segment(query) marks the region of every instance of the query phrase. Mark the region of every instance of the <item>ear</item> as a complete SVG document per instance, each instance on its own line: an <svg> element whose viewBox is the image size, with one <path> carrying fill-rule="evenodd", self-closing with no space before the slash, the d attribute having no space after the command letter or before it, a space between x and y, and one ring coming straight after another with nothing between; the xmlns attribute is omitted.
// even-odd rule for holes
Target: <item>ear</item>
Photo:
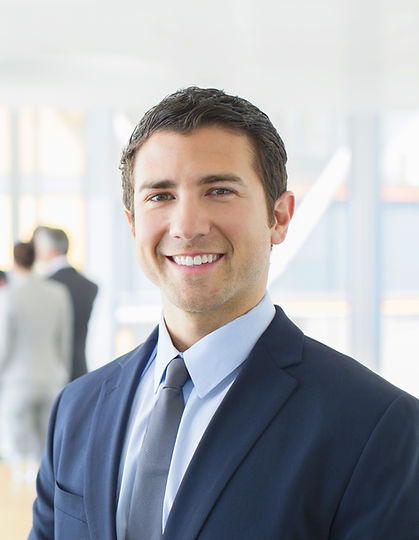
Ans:
<svg viewBox="0 0 419 540"><path fill-rule="evenodd" d="M289 191L286 191L280 195L275 204L274 213L275 222L271 229L271 244L273 245L282 243L286 236L289 224L293 216L295 204L295 198L293 193Z"/></svg>
<svg viewBox="0 0 419 540"><path fill-rule="evenodd" d="M128 210L124 205L124 212L129 224L131 231L133 237L135 238L135 231L134 218L130 210Z"/></svg>

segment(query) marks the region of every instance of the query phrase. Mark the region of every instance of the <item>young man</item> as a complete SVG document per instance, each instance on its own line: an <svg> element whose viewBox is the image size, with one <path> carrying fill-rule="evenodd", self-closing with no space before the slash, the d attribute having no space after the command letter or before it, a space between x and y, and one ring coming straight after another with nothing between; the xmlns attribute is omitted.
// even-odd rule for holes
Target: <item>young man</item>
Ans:
<svg viewBox="0 0 419 540"><path fill-rule="evenodd" d="M247 101L216 90L191 87L169 96L146 114L133 133L121 161L125 208L142 270L161 289L163 312L160 324L145 343L127 355L65 388L53 409L47 447L39 472L32 539L137 539L203 540L336 539L414 540L419 532L419 402L351 359L307 337L268 299L266 285L271 247L283 241L294 209L294 197L286 188L286 155L283 143L267 116Z"/></svg>

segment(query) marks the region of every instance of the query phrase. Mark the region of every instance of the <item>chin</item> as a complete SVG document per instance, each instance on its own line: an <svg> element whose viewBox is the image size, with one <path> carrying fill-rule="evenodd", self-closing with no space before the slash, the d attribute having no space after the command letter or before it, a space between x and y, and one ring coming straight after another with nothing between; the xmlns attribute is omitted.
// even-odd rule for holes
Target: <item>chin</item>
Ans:
<svg viewBox="0 0 419 540"><path fill-rule="evenodd" d="M179 295L178 294L169 296L170 302L176 306L179 309L185 312L194 313L203 313L211 311L220 307L225 301L225 299L220 299L213 295L208 295L207 297L203 297L200 295Z"/></svg>

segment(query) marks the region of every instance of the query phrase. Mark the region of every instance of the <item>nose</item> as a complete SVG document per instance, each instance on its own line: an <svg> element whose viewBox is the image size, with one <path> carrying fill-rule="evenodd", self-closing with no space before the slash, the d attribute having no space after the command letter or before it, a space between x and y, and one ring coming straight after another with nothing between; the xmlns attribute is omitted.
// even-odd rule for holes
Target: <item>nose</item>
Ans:
<svg viewBox="0 0 419 540"><path fill-rule="evenodd" d="M172 213L170 221L170 235L174 238L178 238L190 241L194 238L207 235L209 232L211 227L210 217L207 210L197 200L190 197L182 200L178 200L172 208Z"/></svg>

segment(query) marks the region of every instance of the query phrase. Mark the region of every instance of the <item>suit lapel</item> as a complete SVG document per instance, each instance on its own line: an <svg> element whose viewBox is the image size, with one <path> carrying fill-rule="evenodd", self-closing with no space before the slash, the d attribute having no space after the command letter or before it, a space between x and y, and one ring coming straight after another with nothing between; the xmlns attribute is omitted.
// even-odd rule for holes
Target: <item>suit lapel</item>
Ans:
<svg viewBox="0 0 419 540"><path fill-rule="evenodd" d="M120 363L113 374L103 383L93 419L91 432L88 443L85 485L85 498L86 510L90 533L93 538L100 538L104 540L116 540L115 522L117 498L117 485L121 453L125 437L125 432L131 409L132 402L143 370L154 348L157 338L156 328L143 346L122 358Z"/></svg>
<svg viewBox="0 0 419 540"><path fill-rule="evenodd" d="M300 362L303 339L303 334L278 307L276 317L254 347L241 372L212 419L195 453L182 482L170 513L163 538L189 540L195 539L221 492L252 447L284 405L298 384L296 380L285 372L281 368Z"/></svg>

